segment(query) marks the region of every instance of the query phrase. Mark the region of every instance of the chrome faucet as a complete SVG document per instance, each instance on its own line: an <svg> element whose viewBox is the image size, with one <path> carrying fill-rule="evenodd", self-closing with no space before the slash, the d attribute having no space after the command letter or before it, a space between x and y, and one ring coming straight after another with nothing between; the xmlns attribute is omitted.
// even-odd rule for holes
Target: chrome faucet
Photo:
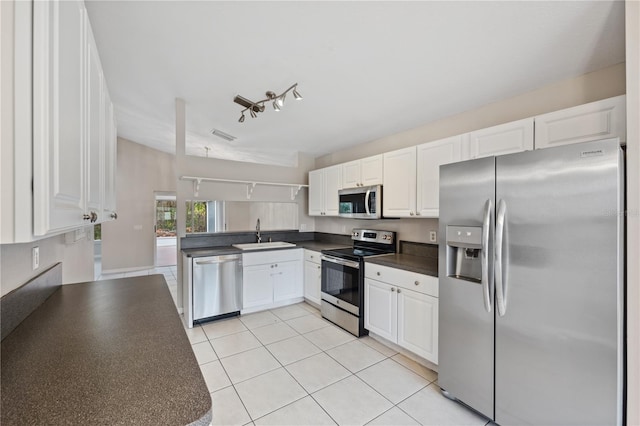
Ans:
<svg viewBox="0 0 640 426"><path fill-rule="evenodd" d="M256 229L257 243L261 243L260 225L260 219L258 218L257 220Z"/></svg>

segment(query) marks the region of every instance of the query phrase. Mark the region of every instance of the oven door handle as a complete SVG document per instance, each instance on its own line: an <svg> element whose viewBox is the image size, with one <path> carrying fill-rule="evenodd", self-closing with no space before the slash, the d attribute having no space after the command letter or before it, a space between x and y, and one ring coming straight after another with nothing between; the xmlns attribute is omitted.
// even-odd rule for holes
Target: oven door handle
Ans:
<svg viewBox="0 0 640 426"><path fill-rule="evenodd" d="M341 265L357 269L359 269L360 266L358 262L331 257L325 255L321 255L321 260Z"/></svg>

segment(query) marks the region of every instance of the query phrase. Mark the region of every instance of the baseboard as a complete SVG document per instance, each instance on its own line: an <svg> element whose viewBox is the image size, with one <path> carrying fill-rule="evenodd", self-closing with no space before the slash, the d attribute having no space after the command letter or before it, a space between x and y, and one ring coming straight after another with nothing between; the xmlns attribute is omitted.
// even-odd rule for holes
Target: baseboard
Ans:
<svg viewBox="0 0 640 426"><path fill-rule="evenodd" d="M423 366L438 373L438 366L432 362L425 359L386 339L374 333L369 332L369 336L380 343L394 350L410 359Z"/></svg>
<svg viewBox="0 0 640 426"><path fill-rule="evenodd" d="M151 266L137 267L124 268L112 269L102 269L102 274L112 274L121 273L134 272L138 271L152 269L156 267L152 265Z"/></svg>

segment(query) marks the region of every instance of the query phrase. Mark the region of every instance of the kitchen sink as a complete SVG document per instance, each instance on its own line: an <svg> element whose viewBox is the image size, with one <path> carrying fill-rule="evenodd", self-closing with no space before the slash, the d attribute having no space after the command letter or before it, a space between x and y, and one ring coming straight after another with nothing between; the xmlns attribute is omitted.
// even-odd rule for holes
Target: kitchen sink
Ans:
<svg viewBox="0 0 640 426"><path fill-rule="evenodd" d="M238 244L234 244L231 246L244 250L253 250L274 248L295 247L296 245L292 243L284 242L270 242L254 243Z"/></svg>

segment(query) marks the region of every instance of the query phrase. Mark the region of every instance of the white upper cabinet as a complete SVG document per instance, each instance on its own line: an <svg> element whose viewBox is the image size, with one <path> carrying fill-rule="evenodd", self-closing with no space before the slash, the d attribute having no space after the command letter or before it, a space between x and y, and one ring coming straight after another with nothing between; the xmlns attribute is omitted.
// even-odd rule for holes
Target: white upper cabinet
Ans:
<svg viewBox="0 0 640 426"><path fill-rule="evenodd" d="M342 165L337 165L309 172L309 216L338 216L339 210L338 192L342 187Z"/></svg>
<svg viewBox="0 0 640 426"><path fill-rule="evenodd" d="M66 1L34 2L34 82L33 100L34 214L34 235L39 236L55 231L83 225L83 217L86 213L86 189L85 172L86 128L84 111L86 106L85 79L86 44L85 39L85 11L83 1Z"/></svg>
<svg viewBox="0 0 640 426"><path fill-rule="evenodd" d="M383 181L383 155L377 155L361 159L342 164L342 188L352 188L366 186L380 185Z"/></svg>
<svg viewBox="0 0 640 426"><path fill-rule="evenodd" d="M102 68L98 52L88 19L86 23L87 55L87 95L86 114L87 118L86 135L86 179L87 183L86 210L91 214L98 215L95 221L102 222L104 187L104 149L105 141L104 90Z"/></svg>
<svg viewBox="0 0 640 426"><path fill-rule="evenodd" d="M602 100L542 115L535 117L535 145L536 149L608 138L619 137L621 143L626 142L626 97L623 95L616 97Z"/></svg>
<svg viewBox="0 0 640 426"><path fill-rule="evenodd" d="M115 214L115 142L116 132L112 104L106 93L106 87L99 55L85 7L81 0L33 2L33 233L35 237L51 235L110 218L104 214L106 206Z"/></svg>
<svg viewBox="0 0 640 426"><path fill-rule="evenodd" d="M383 198L383 216L390 217L413 217L416 213L416 146L385 153L383 156L384 161Z"/></svg>
<svg viewBox="0 0 640 426"><path fill-rule="evenodd" d="M461 135L445 139L422 144L417 147L417 212L419 216L430 217L438 217L439 211L439 171L440 165L457 162L462 160L462 153L461 153L463 141L468 140L468 135Z"/></svg>
<svg viewBox="0 0 640 426"><path fill-rule="evenodd" d="M469 159L480 158L495 155L500 155L531 150L533 150L534 144L534 118L528 118L472 132L469 133L468 151L463 154L463 159Z"/></svg>
<svg viewBox="0 0 640 426"><path fill-rule="evenodd" d="M104 98L104 121L105 125L104 134L104 187L103 210L103 221L117 219L116 206L116 180L117 158L117 134L116 123L113 104L112 105L108 91L105 84Z"/></svg>

